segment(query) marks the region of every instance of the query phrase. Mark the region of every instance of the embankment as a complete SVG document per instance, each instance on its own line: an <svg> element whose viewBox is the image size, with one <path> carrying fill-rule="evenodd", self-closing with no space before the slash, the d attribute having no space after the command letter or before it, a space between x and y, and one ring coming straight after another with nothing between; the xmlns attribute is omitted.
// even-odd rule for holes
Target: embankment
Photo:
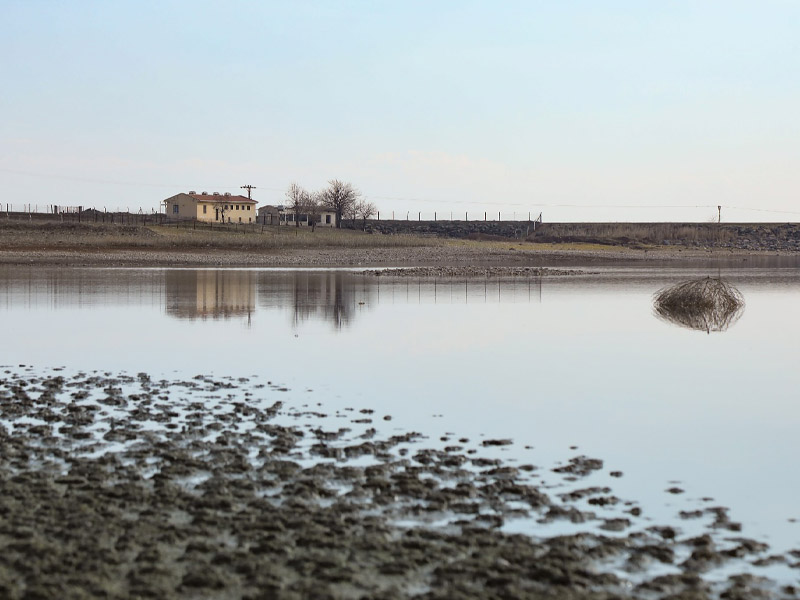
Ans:
<svg viewBox="0 0 800 600"><path fill-rule="evenodd" d="M553 223L535 224L528 221L381 221L371 220L366 223L367 230L387 234L415 234L454 238L512 238L537 243L587 243L629 247L664 246L723 248L758 251L800 251L800 224L794 223Z"/></svg>

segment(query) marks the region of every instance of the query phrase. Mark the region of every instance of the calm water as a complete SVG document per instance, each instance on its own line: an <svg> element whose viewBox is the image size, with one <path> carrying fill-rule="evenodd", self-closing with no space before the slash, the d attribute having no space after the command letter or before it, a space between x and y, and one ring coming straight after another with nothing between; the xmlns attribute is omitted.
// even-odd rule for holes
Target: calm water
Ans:
<svg viewBox="0 0 800 600"><path fill-rule="evenodd" d="M289 386L292 400L330 407L369 407L394 417L383 429L416 429L436 440L447 431L470 437L511 437L516 441L503 455L547 467L581 453L604 459L607 469L579 484L610 483L618 496L637 500L656 523L673 522L685 532L709 524L679 521L679 510L698 508L706 496L731 509L731 518L744 524L742 535L767 540L776 552L800 547L800 491L796 465L800 444L800 346L800 269L730 269L719 272L738 287L747 302L741 318L726 332L709 334L677 327L653 316L653 293L669 284L718 271L678 269L646 270L605 268L600 276L534 280L397 280L338 271L0 268L1 366L12 368L123 371L171 378L201 374L259 376ZM679 496L664 492L675 484L687 491ZM623 478L608 480L608 470L623 470Z"/></svg>

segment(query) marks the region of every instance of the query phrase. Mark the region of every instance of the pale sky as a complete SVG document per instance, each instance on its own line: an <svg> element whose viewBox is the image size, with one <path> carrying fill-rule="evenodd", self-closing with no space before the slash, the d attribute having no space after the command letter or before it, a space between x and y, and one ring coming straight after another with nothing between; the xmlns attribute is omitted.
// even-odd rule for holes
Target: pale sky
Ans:
<svg viewBox="0 0 800 600"><path fill-rule="evenodd" d="M523 217L541 212L545 221L711 221L721 204L723 221L800 221L800 3L795 0L467 2L431 1L273 2L0 0L0 178L3 204L64 205L153 210L164 199L184 190L241 193L239 185L255 184L253 197L261 203L281 203L291 181L316 190L335 177L352 183L387 216L455 218Z"/></svg>

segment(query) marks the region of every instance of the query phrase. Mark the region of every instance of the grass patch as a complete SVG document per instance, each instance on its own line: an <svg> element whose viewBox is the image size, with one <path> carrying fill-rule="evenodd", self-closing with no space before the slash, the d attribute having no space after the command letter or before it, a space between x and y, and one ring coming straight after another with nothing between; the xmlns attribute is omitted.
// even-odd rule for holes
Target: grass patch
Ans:
<svg viewBox="0 0 800 600"><path fill-rule="evenodd" d="M10 221L5 223L0 222L0 232L3 247L7 249L183 249L274 250L308 248L384 248L435 246L441 245L443 241L435 238L411 235L386 235L365 233L360 231L319 228L314 232L306 228L281 227L241 226L219 226L213 229L195 229L191 226L147 226L79 223L31 223Z"/></svg>

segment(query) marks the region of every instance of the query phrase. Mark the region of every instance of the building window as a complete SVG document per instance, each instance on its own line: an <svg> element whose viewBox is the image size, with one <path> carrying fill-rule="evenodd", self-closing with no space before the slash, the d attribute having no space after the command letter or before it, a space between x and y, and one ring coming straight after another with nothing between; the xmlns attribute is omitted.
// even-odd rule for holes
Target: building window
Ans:
<svg viewBox="0 0 800 600"><path fill-rule="evenodd" d="M331 224L331 215L325 215L325 220L326 224Z"/></svg>
<svg viewBox="0 0 800 600"><path fill-rule="evenodd" d="M174 204L173 207L173 214L179 214L179 206L178 204Z"/></svg>
<svg viewBox="0 0 800 600"><path fill-rule="evenodd" d="M203 205L203 214L206 214L207 212L207 205Z"/></svg>
<svg viewBox="0 0 800 600"><path fill-rule="evenodd" d="M239 205L236 205L236 210L239 210Z"/></svg>
<svg viewBox="0 0 800 600"><path fill-rule="evenodd" d="M250 211L251 209L251 205L247 205L247 210Z"/></svg>

